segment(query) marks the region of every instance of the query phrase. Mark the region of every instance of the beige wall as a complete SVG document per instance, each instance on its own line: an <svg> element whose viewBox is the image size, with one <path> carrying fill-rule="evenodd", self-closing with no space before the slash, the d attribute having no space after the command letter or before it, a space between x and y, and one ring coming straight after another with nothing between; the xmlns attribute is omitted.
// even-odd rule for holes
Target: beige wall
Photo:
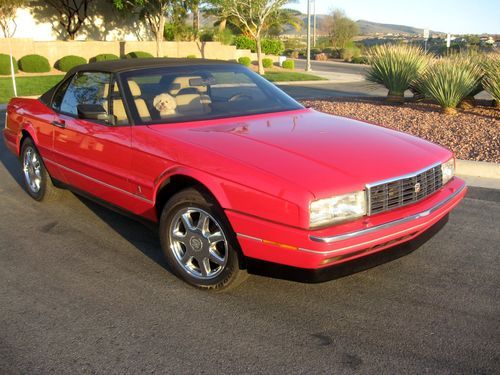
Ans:
<svg viewBox="0 0 500 375"><path fill-rule="evenodd" d="M67 55L77 55L88 59L102 53L111 53L120 56L133 51L144 51L156 55L156 42L152 41L123 41L125 42L114 41L35 41L25 38L22 39L18 38L5 39L0 39L0 53L9 54L10 48L14 57L18 59L28 54L38 54L46 57L52 66L60 58ZM162 55L169 57L185 57L189 55L194 55L199 58L203 58L227 60L236 60L240 57L247 56L256 61L256 54L249 51L251 50L239 50L234 46L230 46L224 45L218 42L163 42L162 47ZM267 55L275 61L277 61L277 57Z"/></svg>

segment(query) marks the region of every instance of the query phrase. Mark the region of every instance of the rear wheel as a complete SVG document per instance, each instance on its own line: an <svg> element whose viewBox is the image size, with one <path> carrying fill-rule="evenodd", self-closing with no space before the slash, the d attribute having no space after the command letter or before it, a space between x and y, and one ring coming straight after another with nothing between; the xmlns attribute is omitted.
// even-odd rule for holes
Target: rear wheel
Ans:
<svg viewBox="0 0 500 375"><path fill-rule="evenodd" d="M45 201L56 200L61 195L61 189L56 188L53 184L51 179L44 165L41 157L34 143L31 138L27 138L23 143L22 146L20 158L22 165L23 178L26 191L34 199L38 201Z"/></svg>
<svg viewBox="0 0 500 375"><path fill-rule="evenodd" d="M199 288L219 290L225 290L236 286L246 279L247 272L240 268L240 258L236 239L222 210L213 199L193 188L189 188L174 195L165 206L162 213L160 224L160 236L162 247L170 267L178 276L190 284Z"/></svg>

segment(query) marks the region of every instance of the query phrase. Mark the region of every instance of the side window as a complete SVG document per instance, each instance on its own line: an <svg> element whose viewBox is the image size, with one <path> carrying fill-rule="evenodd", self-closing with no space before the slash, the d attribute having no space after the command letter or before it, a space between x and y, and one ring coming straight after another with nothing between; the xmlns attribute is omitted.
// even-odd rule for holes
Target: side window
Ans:
<svg viewBox="0 0 500 375"><path fill-rule="evenodd" d="M73 79L68 79L59 87L53 98L52 103L52 108L57 111L60 111L61 104L65 93L68 86L72 80Z"/></svg>
<svg viewBox="0 0 500 375"><path fill-rule="evenodd" d="M82 104L101 104L107 110L108 90L111 77L109 73L93 72L84 72L82 73L77 73L73 78L67 88L59 108L61 112L76 116L77 114L77 105Z"/></svg>

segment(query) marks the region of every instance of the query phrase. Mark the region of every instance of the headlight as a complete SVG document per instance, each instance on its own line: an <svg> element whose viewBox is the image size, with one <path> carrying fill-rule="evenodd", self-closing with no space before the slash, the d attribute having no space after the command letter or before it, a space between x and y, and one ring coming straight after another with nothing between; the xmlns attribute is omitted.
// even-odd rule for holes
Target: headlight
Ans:
<svg viewBox="0 0 500 375"><path fill-rule="evenodd" d="M366 199L364 191L355 192L324 199L317 200L310 203L310 227L316 227L356 218L360 217L366 214Z"/></svg>
<svg viewBox="0 0 500 375"><path fill-rule="evenodd" d="M452 179L455 173L455 161L453 157L446 162L442 164L441 165L442 177L442 181L443 185L445 184Z"/></svg>

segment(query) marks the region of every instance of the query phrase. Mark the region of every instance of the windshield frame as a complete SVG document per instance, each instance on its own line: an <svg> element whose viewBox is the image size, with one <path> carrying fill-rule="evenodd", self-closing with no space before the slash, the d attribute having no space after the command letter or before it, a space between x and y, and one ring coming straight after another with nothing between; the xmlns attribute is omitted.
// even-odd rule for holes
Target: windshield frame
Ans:
<svg viewBox="0 0 500 375"><path fill-rule="evenodd" d="M149 125L171 124L240 117L293 111L304 109L305 107L273 84L258 74L239 64L192 64L194 65L169 67L165 66L161 67L133 69L121 72L117 76L117 81L123 98L132 118L129 118L129 124L151 126ZM275 98L283 104L283 107L279 109L274 108L248 112L249 113L225 113L218 115L205 114L200 116L185 116L157 119L151 119L151 121L143 121L139 115L130 89L128 84L128 80L138 76L152 76L163 73L171 73L172 71L178 72L180 77L184 74L196 74L198 71L211 73L214 72L233 72L246 74L266 96Z"/></svg>

